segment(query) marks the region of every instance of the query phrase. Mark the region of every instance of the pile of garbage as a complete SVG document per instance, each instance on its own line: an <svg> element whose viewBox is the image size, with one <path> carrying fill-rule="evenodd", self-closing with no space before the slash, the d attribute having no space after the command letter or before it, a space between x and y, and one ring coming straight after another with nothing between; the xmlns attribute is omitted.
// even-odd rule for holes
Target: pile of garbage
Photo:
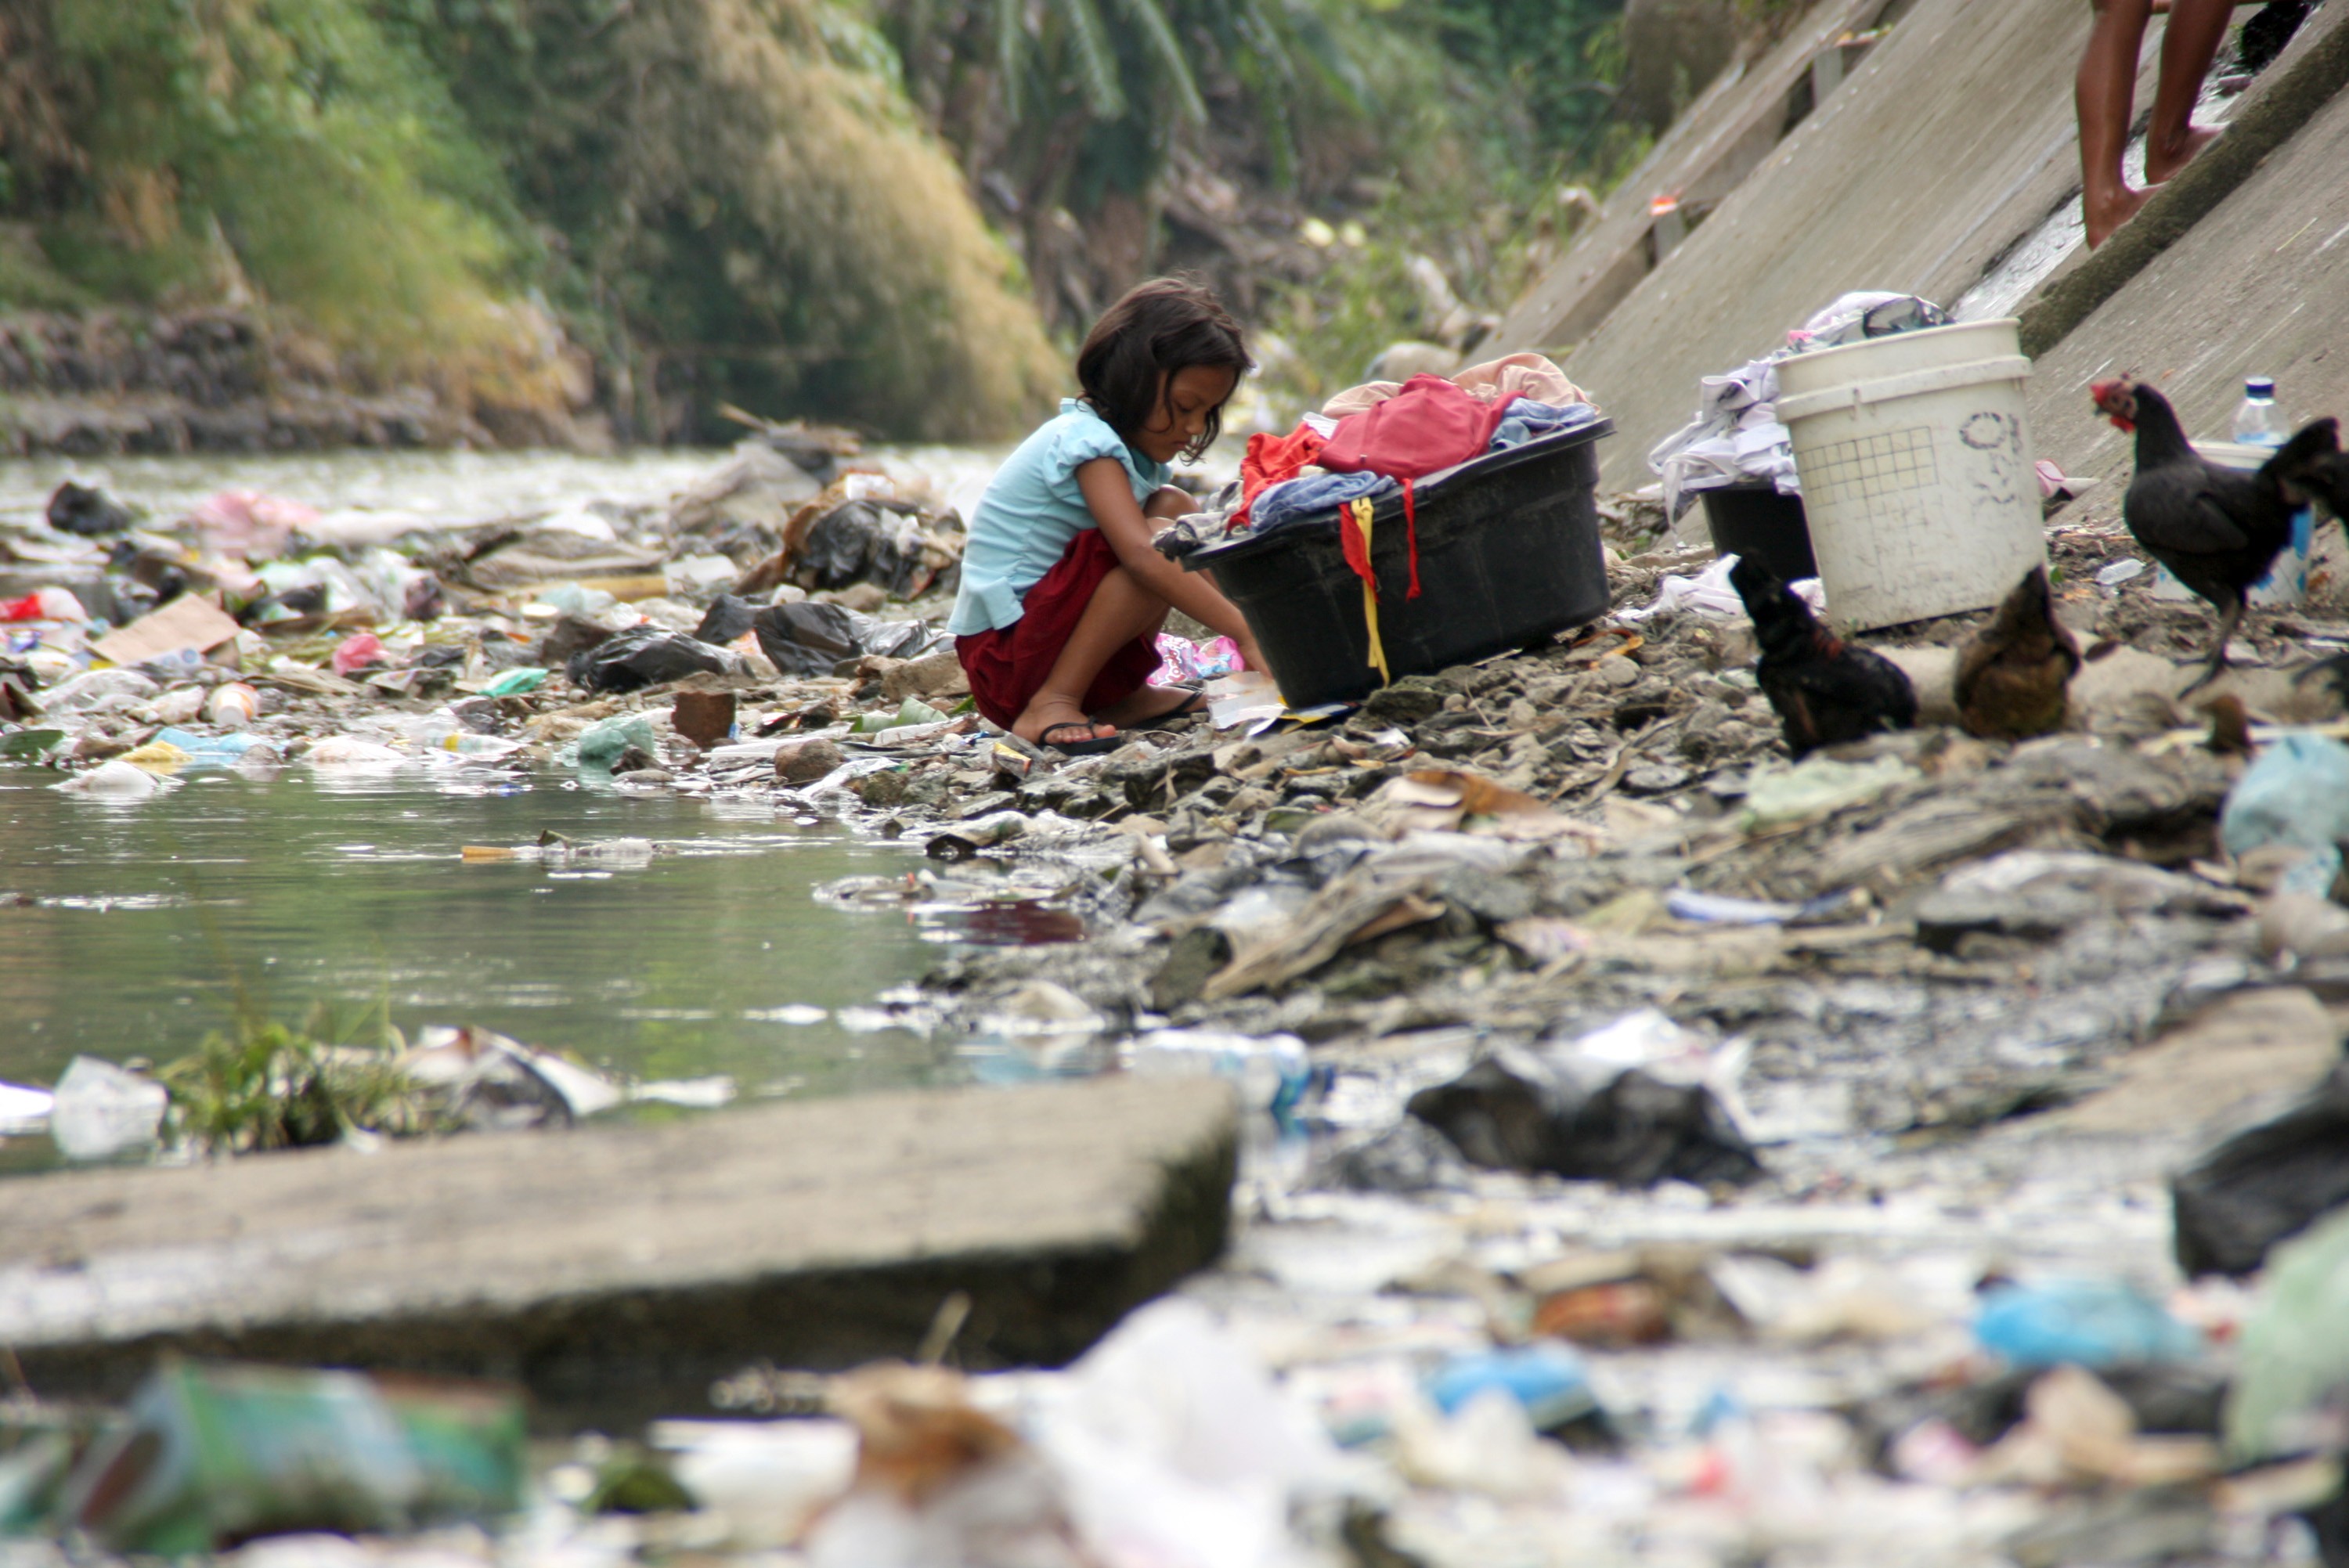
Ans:
<svg viewBox="0 0 2349 1568"><path fill-rule="evenodd" d="M224 491L162 526L106 492L69 482L56 491L43 523L0 533L0 717L7 755L72 766L119 761L67 780L74 789L109 799L143 799L188 767L381 766L425 752L482 761L545 755L499 734L518 713L496 707L555 683L589 695L627 693L698 675L736 681L820 675L864 657L906 660L942 645L925 622L874 614L896 601L952 593L963 545L960 519L919 483L852 463L853 438L792 427L769 433L659 509L590 505L456 530L384 530L258 491ZM319 718L353 721L320 734Z"/></svg>
<svg viewBox="0 0 2349 1568"><path fill-rule="evenodd" d="M1570 638L1392 683L1354 709L1299 717L1225 650L1169 638L1165 678L1208 678L1209 707L1073 760L992 731L973 714L940 624L958 531L914 485L756 446L672 507L615 516L593 507L482 530L357 543L261 497L159 531L73 497L51 527L12 533L0 751L110 810L208 768L562 772L592 789L659 790L841 820L926 851L917 871L819 889L843 921L890 916L916 900L1011 897L1066 913L1068 941L956 952L878 1007L1009 1080L1103 1070L1227 1077L1250 1114L1233 1254L1062 1372L956 1372L948 1331L919 1364L810 1379L752 1366L636 1442L578 1438L492 1501L402 1515L398 1537L259 1539L232 1561L574 1562L734 1553L768 1563L1115 1564L2349 1562L2342 1281L2349 1278L2349 1089L2336 1009L2349 995L2349 913L2336 901L2349 776L2339 694L2292 669L2349 645L2349 618L2319 607L2252 621L2246 666L2181 701L2208 621L2160 599L2111 520L2074 516L2051 534L2055 610L2085 648L2061 729L2023 742L1966 734L1951 693L1961 617L1882 644L1916 687L1918 727L1789 757L1724 561L1662 545L1657 510L1609 505L1611 618ZM15 1428L12 1520L134 1552L264 1533L244 1517L175 1501L171 1536L88 1514L97 1447L40 1413ZM483 1126L564 1090L559 1058L494 1041L429 1040ZM268 1528L380 1532L381 1514L311 1512ZM468 861L598 852L569 845L450 845ZM129 1078L112 1097L159 1125L166 1106ZM160 1392L125 1418L173 1420Z"/></svg>

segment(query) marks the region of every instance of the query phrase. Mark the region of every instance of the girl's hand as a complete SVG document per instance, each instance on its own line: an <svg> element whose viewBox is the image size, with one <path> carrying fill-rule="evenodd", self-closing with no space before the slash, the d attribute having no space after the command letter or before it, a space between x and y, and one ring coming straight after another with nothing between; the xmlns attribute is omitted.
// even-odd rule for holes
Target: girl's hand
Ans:
<svg viewBox="0 0 2349 1568"><path fill-rule="evenodd" d="M1121 569L1154 597L1238 643L1253 668L1257 666L1253 634L1241 613L1216 588L1206 574L1189 573L1160 554L1152 542L1158 525L1134 500L1127 471L1116 459L1102 458L1087 461L1077 469L1078 482L1095 521L1119 559ZM1150 499L1154 512L1164 507L1195 510L1189 497L1163 490Z"/></svg>

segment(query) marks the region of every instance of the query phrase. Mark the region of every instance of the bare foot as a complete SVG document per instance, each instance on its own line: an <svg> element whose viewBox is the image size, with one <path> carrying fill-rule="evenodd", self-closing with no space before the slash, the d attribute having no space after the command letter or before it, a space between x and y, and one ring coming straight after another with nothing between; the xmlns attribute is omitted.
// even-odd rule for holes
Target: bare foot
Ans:
<svg viewBox="0 0 2349 1568"><path fill-rule="evenodd" d="M2147 178L2148 184L2158 185L2172 178L2220 135L2216 129L2189 128L2176 149L2166 148L2148 141L2147 156Z"/></svg>
<svg viewBox="0 0 2349 1568"><path fill-rule="evenodd" d="M1130 726L1143 725L1183 710L1201 695L1197 692L1180 686L1146 686L1105 709L1101 717L1104 720Z"/></svg>
<svg viewBox="0 0 2349 1568"><path fill-rule="evenodd" d="M1118 733L1114 725L1092 722L1076 703L1039 693L1011 727L1015 737L1036 745L1056 745L1111 738ZM1055 738L1049 742L1045 738L1048 734Z"/></svg>
<svg viewBox="0 0 2349 1568"><path fill-rule="evenodd" d="M2103 201L2085 201L2085 240L2091 249L2095 248L2137 213L2148 198L2148 192L2122 184L2116 194Z"/></svg>

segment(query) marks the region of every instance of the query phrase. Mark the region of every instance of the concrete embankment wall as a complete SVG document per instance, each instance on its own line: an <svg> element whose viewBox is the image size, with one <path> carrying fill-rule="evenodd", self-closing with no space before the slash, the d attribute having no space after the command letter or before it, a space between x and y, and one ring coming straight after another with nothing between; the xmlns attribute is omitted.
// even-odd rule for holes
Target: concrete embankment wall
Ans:
<svg viewBox="0 0 2349 1568"><path fill-rule="evenodd" d="M2036 360L2028 413L2034 446L2070 473L2116 480L2090 496L2091 511L2114 512L2131 465L2130 442L2094 412L2086 387L2094 379L2127 374L2160 386L2194 434L2224 437L2247 374L2272 375L2286 411L2302 420L2323 414L2349 416L2349 94L2334 92L2299 129L2208 212ZM2349 61L2349 5L2335 5L2310 25L2310 57L2327 48Z"/></svg>
<svg viewBox="0 0 2349 1568"><path fill-rule="evenodd" d="M1733 367L1782 342L1785 331L1845 290L1897 288L1951 304L2075 192L2078 181L2072 79L2093 14L2077 0L1919 0L1849 77L1779 141L1685 240L1661 257L1578 345L1558 342L1574 325L1561 314L1574 269L1593 266L1578 247L1508 320L1499 347L1570 347L1567 369L1607 407L1621 434L1604 451L1602 483L1627 490L1651 481L1645 453L1692 416L1701 377ZM2234 105L2230 123L2244 121L2302 59L2349 22L2349 5L2317 12L2292 49ZM2178 330L2199 332L2214 356L2213 387L2240 373L2242 355L2224 347L2230 317L2218 306L2195 328L2183 312ZM2217 278L2189 284L2178 263L2152 269L2147 256L2117 254L2106 273L2147 267L2179 286L2228 294L2235 285ZM2053 290L2082 288L2069 277L2087 268L2076 255L2034 291L2023 312ZM2042 453L2072 461L2057 428L2036 442ZM2148 38L2139 105L2150 103L2156 40ZM2186 216L2189 234L2233 219L2214 211ZM2294 103L2280 134L2288 137L2318 103ZM2302 71L2299 97L2322 98L2329 89ZM2075 310L2054 335L2098 326ZM2256 278L2285 263L2235 256ZM2130 290L2124 276L2106 276L2098 289ZM2336 188L2345 181L2335 173L2315 182ZM2144 312L2142 291L2127 310Z"/></svg>
<svg viewBox="0 0 2349 1568"><path fill-rule="evenodd" d="M2074 152L2070 81L2091 16L2080 0L1920 0L1844 86L1817 107L1678 249L1673 251L1569 357L1568 373L1607 407L1621 433L1604 454L1602 483L1630 489L1650 481L1645 452L1692 415L1701 377L1734 366L1784 341L1783 333L1845 290L1884 287L1951 299L1982 275L1991 261L2056 205Z"/></svg>

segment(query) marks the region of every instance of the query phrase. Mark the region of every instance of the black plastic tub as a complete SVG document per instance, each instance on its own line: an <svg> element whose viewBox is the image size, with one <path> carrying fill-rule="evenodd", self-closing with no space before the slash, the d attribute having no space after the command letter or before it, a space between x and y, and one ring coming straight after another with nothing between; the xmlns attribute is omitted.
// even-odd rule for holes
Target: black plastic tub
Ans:
<svg viewBox="0 0 2349 1568"><path fill-rule="evenodd" d="M1421 596L1411 600L1403 503L1399 491L1378 500L1372 513L1372 552L1382 644L1392 676L1426 673L1505 653L1598 619L1610 605L1595 505L1596 441L1614 428L1603 420L1485 457L1419 480L1414 487ZM1286 701L1294 708L1359 700L1379 686L1380 675L1371 662L1361 582L1342 557L1337 512L1203 548L1183 559L1187 570L1213 570L1219 589L1244 613Z"/></svg>
<svg viewBox="0 0 2349 1568"><path fill-rule="evenodd" d="M1771 483L1729 485L1702 492L1707 521L1717 553L1755 558L1783 581L1793 582L1819 575L1808 531L1806 509L1800 495L1781 495Z"/></svg>

